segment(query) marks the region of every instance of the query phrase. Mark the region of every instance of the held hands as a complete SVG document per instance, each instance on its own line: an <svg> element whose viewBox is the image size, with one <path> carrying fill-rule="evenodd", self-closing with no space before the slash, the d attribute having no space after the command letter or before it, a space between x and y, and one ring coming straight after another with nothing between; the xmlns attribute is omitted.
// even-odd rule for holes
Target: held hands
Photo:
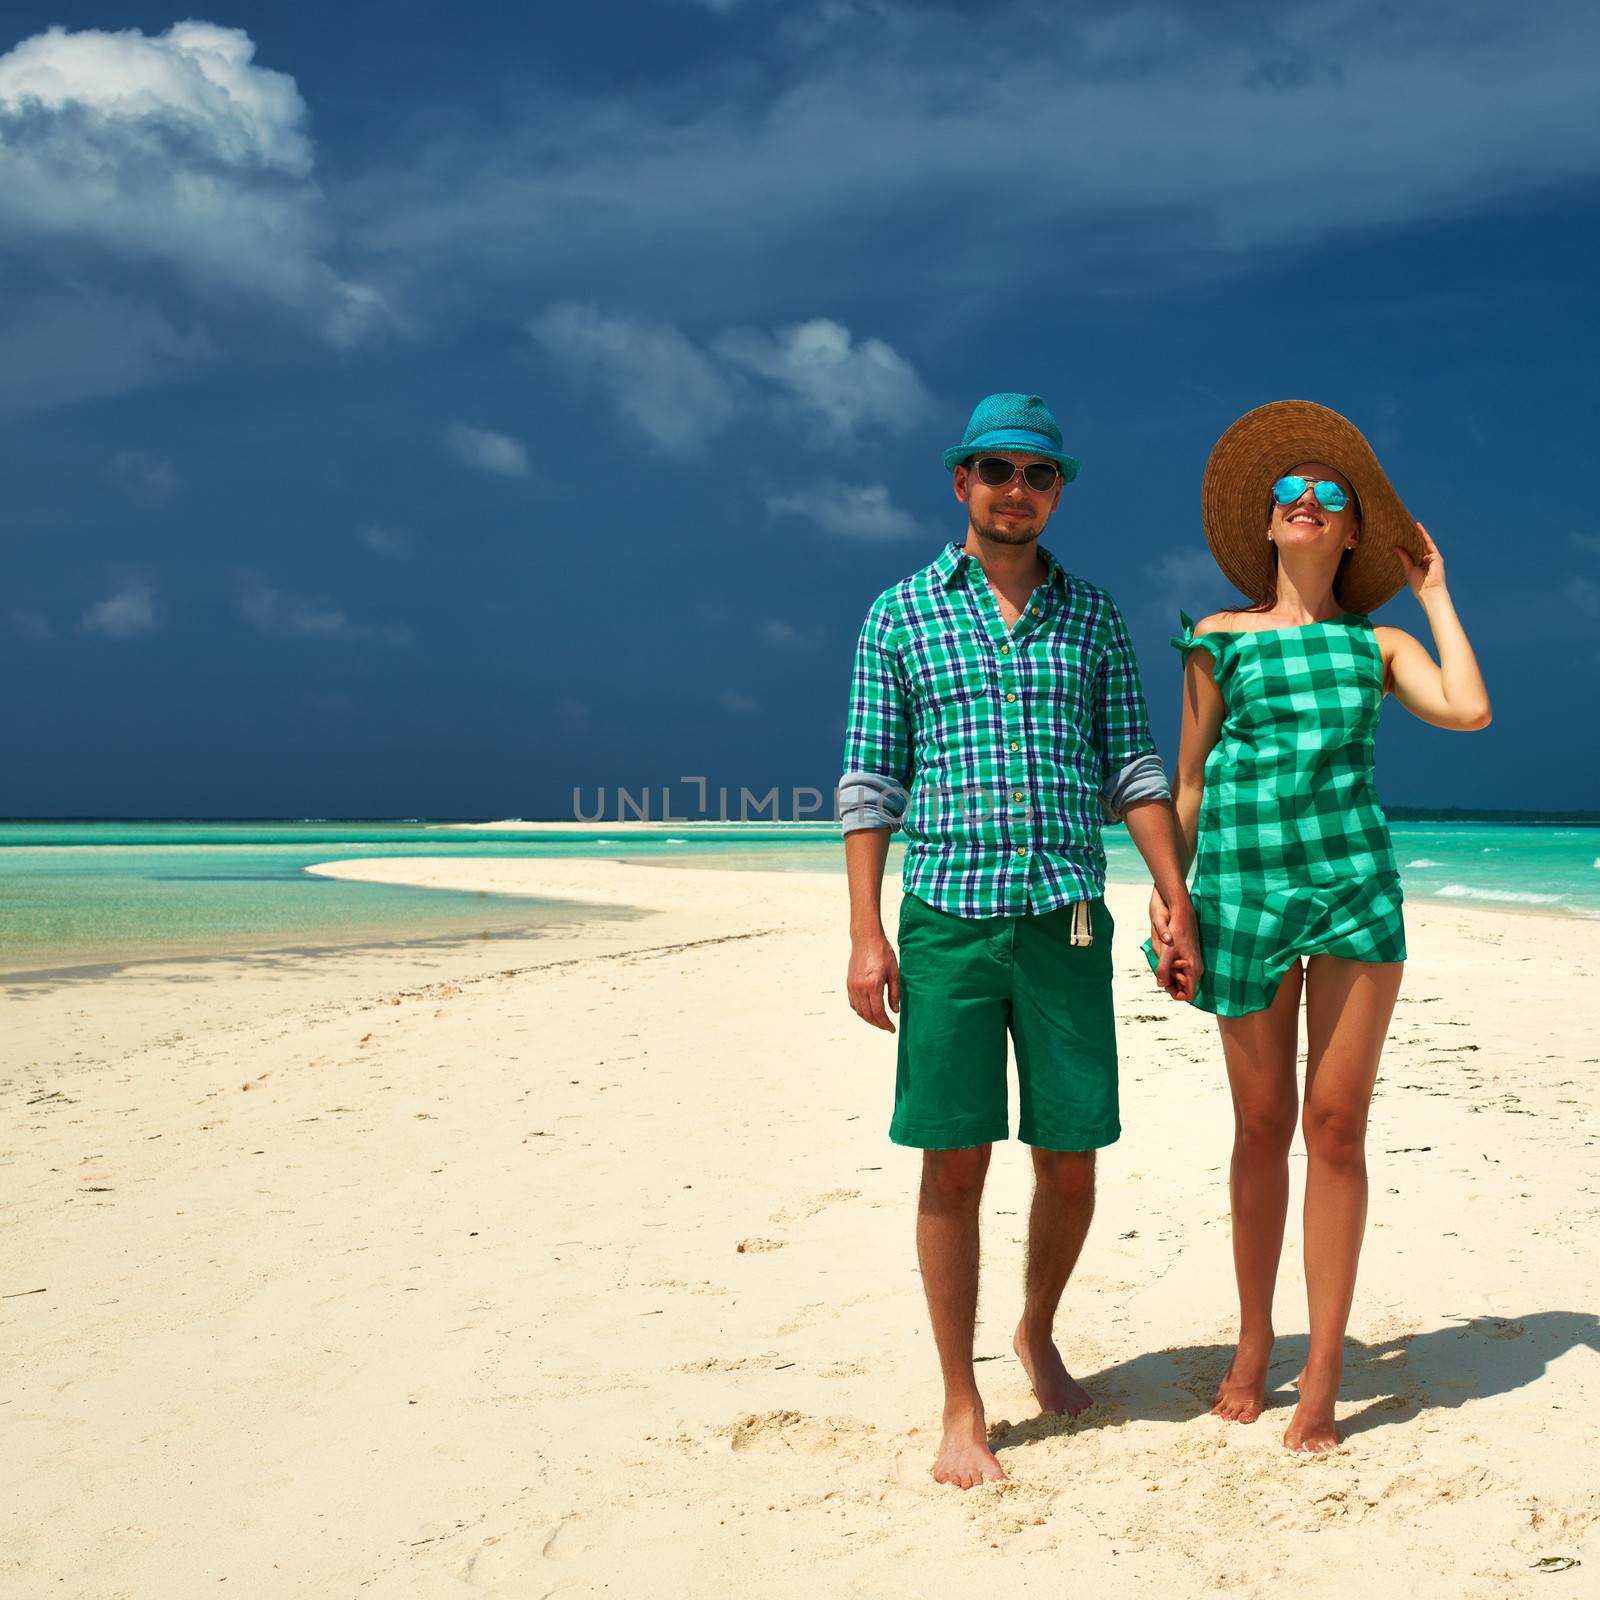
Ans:
<svg viewBox="0 0 1600 1600"><path fill-rule="evenodd" d="M900 978L897 957L887 938L881 932L872 937L859 937L853 940L847 975L847 994L853 1010L865 1021L892 1034L895 1029L885 1010L885 994L889 1011L899 1012Z"/></svg>
<svg viewBox="0 0 1600 1600"><path fill-rule="evenodd" d="M1159 892L1153 889L1150 904L1151 941L1159 957L1154 980L1173 999L1189 1002L1194 999L1204 968L1192 908L1186 897L1180 906L1169 908Z"/></svg>
<svg viewBox="0 0 1600 1600"><path fill-rule="evenodd" d="M1415 563L1403 549L1396 545L1394 553L1404 568L1407 584L1419 601L1431 594L1445 592L1446 585L1444 563L1436 544L1419 521L1417 525L1424 551L1422 564Z"/></svg>

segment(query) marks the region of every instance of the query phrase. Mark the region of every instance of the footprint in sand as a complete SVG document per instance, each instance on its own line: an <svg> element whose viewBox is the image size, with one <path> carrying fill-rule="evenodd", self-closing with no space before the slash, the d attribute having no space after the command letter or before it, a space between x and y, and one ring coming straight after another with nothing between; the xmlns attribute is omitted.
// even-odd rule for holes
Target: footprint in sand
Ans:
<svg viewBox="0 0 1600 1600"><path fill-rule="evenodd" d="M765 1253L779 1250L785 1247L786 1241L755 1237L741 1240L737 1243L736 1252L743 1254Z"/></svg>
<svg viewBox="0 0 1600 1600"><path fill-rule="evenodd" d="M575 1515L561 1519L547 1534L541 1550L544 1559L563 1559L586 1553L595 1547L585 1530L581 1519Z"/></svg>
<svg viewBox="0 0 1600 1600"><path fill-rule="evenodd" d="M1519 1321L1497 1318L1487 1319L1489 1325L1484 1328L1485 1337L1491 1340L1501 1341L1515 1339L1521 1337L1525 1331L1524 1325Z"/></svg>
<svg viewBox="0 0 1600 1600"><path fill-rule="evenodd" d="M857 1189L836 1189L772 1213L768 1220L775 1223L795 1221L815 1215L829 1206L862 1198L862 1192Z"/></svg>
<svg viewBox="0 0 1600 1600"><path fill-rule="evenodd" d="M1530 1554L1548 1550L1553 1542L1577 1544L1600 1519L1600 1492L1578 1493L1564 1505L1551 1503L1531 1495L1523 1508L1527 1521L1527 1531L1513 1539L1513 1547Z"/></svg>
<svg viewBox="0 0 1600 1600"><path fill-rule="evenodd" d="M839 1360L822 1369L819 1375L825 1378L845 1378L866 1375L871 1369L867 1363L859 1360Z"/></svg>
<svg viewBox="0 0 1600 1600"><path fill-rule="evenodd" d="M781 1337L788 1337L820 1322L835 1320L840 1314L869 1299L870 1295L863 1294L836 1301L815 1302L802 1307L796 1315L773 1330Z"/></svg>
<svg viewBox="0 0 1600 1600"><path fill-rule="evenodd" d="M766 1450L791 1451L807 1454L842 1453L855 1460L865 1454L866 1442L874 1431L871 1426L845 1418L818 1418L793 1410L777 1410L745 1415L717 1430L717 1436L727 1438L734 1451Z"/></svg>
<svg viewBox="0 0 1600 1600"><path fill-rule="evenodd" d="M557 1588L546 1587L550 1577L549 1564L585 1554L596 1548L596 1543L578 1515L569 1515L554 1523L487 1538L459 1569L458 1576L467 1584L489 1595L515 1596L532 1600L557 1593ZM563 1585L557 1585L562 1593L572 1592Z"/></svg>
<svg viewBox="0 0 1600 1600"><path fill-rule="evenodd" d="M1009 1555L1043 1554L1058 1549L1062 1541L1061 1531L1051 1523L1051 1496L1041 1496L1012 1481L988 1486L983 1498L965 1506L975 1531L992 1546ZM1026 1498L1012 1499L1017 1492Z"/></svg>
<svg viewBox="0 0 1600 1600"><path fill-rule="evenodd" d="M772 1368L777 1362L777 1356L726 1358L709 1357L679 1364L673 1370L687 1374L741 1371L753 1368Z"/></svg>

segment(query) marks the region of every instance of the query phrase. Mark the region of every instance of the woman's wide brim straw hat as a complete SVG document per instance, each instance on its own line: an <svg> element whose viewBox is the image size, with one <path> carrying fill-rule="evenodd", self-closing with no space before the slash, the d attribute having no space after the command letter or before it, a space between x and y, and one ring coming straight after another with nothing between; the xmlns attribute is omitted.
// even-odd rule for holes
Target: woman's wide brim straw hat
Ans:
<svg viewBox="0 0 1600 1600"><path fill-rule="evenodd" d="M1393 550L1398 546L1420 564L1423 553L1417 527L1362 433L1340 413L1308 401L1283 399L1245 413L1224 432L1211 453L1202 482L1202 518L1211 552L1230 582L1257 603L1271 602L1276 588L1276 564L1267 533L1273 484L1300 463L1319 462L1338 470L1354 486L1361 510L1361 537L1340 581L1337 599L1350 613L1369 613L1394 596L1405 583L1405 573Z"/></svg>

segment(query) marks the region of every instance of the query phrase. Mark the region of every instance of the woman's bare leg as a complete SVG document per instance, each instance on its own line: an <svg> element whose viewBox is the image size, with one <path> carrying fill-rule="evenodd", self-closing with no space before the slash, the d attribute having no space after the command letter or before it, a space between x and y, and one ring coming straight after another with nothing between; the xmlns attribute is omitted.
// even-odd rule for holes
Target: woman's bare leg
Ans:
<svg viewBox="0 0 1600 1600"><path fill-rule="evenodd" d="M1218 1017L1233 1103L1235 1134L1230 1172L1233 1253L1240 1303L1239 1337L1236 1352L1214 1398L1213 1415L1247 1424L1256 1420L1264 1406L1265 1383L1274 1341L1272 1305L1284 1231L1288 1194L1288 1156L1297 1118L1296 1061L1302 970L1298 961L1285 975L1269 1008L1239 1018Z"/></svg>
<svg viewBox="0 0 1600 1600"><path fill-rule="evenodd" d="M1307 1158L1305 1209L1305 1265L1310 1323L1310 1351L1300 1383L1300 1401L1283 1439L1290 1449L1318 1453L1336 1448L1335 1408L1342 1374L1343 1343L1351 1307L1367 1211L1365 1139L1369 1107L1381 1053L1401 981L1403 963L1368 963L1327 955L1309 957L1306 982L1308 1059L1303 1119Z"/></svg>

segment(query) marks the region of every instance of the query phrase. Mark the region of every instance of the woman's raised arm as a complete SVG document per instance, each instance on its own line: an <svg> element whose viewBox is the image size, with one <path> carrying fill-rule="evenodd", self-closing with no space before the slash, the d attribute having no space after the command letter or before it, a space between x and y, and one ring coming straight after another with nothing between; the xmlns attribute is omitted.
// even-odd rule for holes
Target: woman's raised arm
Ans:
<svg viewBox="0 0 1600 1600"><path fill-rule="evenodd" d="M1445 582L1444 565L1438 547L1419 522L1418 529L1425 551L1420 566L1397 547L1395 553L1406 569L1406 581L1427 615L1440 659L1437 665L1421 643L1399 628L1378 628L1386 660L1388 684L1398 702L1418 718L1435 726L1464 731L1487 727L1492 715L1488 692L1474 653L1452 604Z"/></svg>

